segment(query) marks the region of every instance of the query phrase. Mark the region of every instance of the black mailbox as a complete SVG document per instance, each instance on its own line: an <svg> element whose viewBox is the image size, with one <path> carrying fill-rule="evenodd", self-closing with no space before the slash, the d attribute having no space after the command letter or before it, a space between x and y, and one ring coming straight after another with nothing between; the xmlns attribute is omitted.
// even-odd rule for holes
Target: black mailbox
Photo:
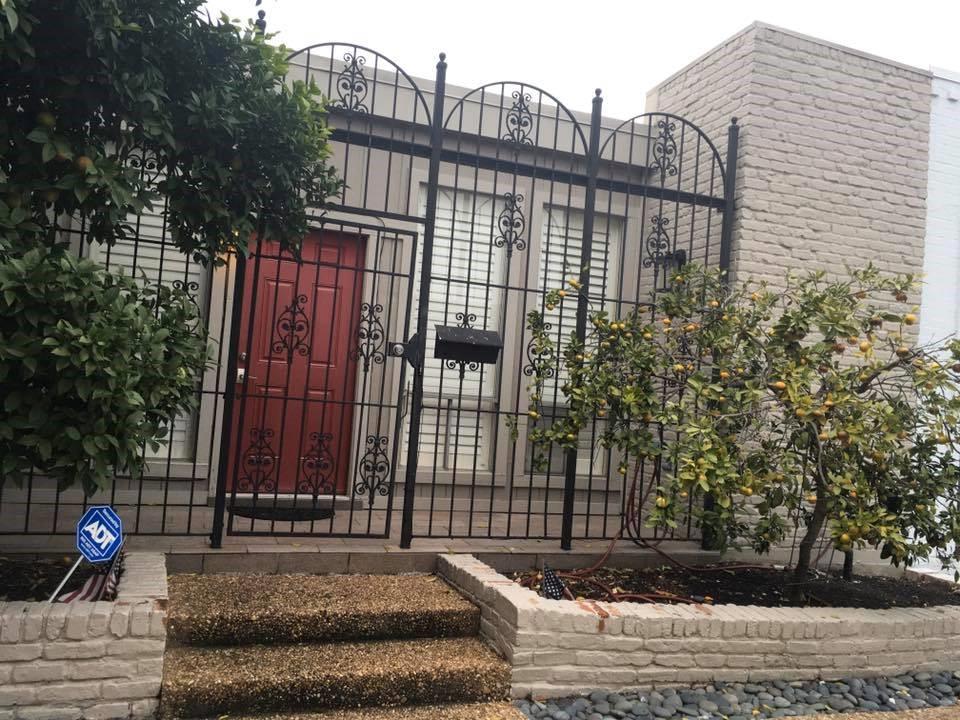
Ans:
<svg viewBox="0 0 960 720"><path fill-rule="evenodd" d="M436 328L435 358L440 359L466 363L496 364L503 343L498 332L458 326L438 326Z"/></svg>

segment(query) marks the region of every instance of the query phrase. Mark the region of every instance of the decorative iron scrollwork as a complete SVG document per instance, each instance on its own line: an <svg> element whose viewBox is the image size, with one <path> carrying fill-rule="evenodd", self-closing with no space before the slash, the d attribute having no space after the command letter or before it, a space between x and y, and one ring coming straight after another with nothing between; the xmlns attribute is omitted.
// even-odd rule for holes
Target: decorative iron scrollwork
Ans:
<svg viewBox="0 0 960 720"><path fill-rule="evenodd" d="M522 194L508 192L503 195L505 203L498 217L498 224L499 234L494 240L494 245L499 248L506 247L508 258L512 253L514 249L521 251L525 249L526 243L523 237L526 223L522 208L524 198Z"/></svg>
<svg viewBox="0 0 960 720"><path fill-rule="evenodd" d="M676 123L668 117L657 122L658 134L653 146L653 168L659 170L662 183L667 176L676 176L678 172L677 161L677 147L675 136Z"/></svg>
<svg viewBox="0 0 960 720"><path fill-rule="evenodd" d="M369 370L371 363L378 364L383 364L385 360L384 348L386 343L386 336L385 329L379 317L382 313L384 308L381 304L373 304L364 302L361 306L361 315L358 328L358 335L359 343L356 349L351 352L351 358L356 361L362 358L364 373Z"/></svg>
<svg viewBox="0 0 960 720"><path fill-rule="evenodd" d="M444 362L448 369L458 370L460 379L464 379L467 368L472 372L477 372L480 368L480 363L476 362L468 362L449 359ZM472 328L477 319L476 314L468 312L456 312L455 317L459 327L468 328Z"/></svg>
<svg viewBox="0 0 960 720"><path fill-rule="evenodd" d="M533 146L531 135L533 131L533 116L529 106L531 99L530 94L515 90L512 94L513 102L505 118L506 129L501 139L505 142L521 145Z"/></svg>
<svg viewBox="0 0 960 720"><path fill-rule="evenodd" d="M276 487L276 480L274 475L277 465L277 455L270 442L274 434L273 430L269 428L253 428L250 432L251 443L243 453L241 472L236 485L239 491L257 493L274 491Z"/></svg>
<svg viewBox="0 0 960 720"><path fill-rule="evenodd" d="M358 468L359 478L354 485L354 494L359 495L369 495L372 503L375 495L386 496L389 492L390 459L387 454L388 440L386 436L369 435L366 440L366 450L360 460Z"/></svg>
<svg viewBox="0 0 960 720"><path fill-rule="evenodd" d="M335 480L333 476L334 460L330 447L333 436L331 433L324 433L314 432L309 435L311 445L301 460L300 467L302 476L298 484L298 492L308 493L315 497L323 493L332 493L335 488Z"/></svg>
<svg viewBox="0 0 960 720"><path fill-rule="evenodd" d="M275 327L276 340L272 343L272 352L276 354L286 353L288 361L291 361L295 352L302 356L307 356L311 350L308 342L309 322L303 309L307 302L307 295L299 294L294 299L289 306L284 309L277 319Z"/></svg>
<svg viewBox="0 0 960 720"><path fill-rule="evenodd" d="M642 263L643 267L659 266L668 253L670 245L669 236L666 230L670 220L667 216L653 215L650 219L653 229L645 241L646 251L646 257L644 257Z"/></svg>
<svg viewBox="0 0 960 720"><path fill-rule="evenodd" d="M127 150L125 155L127 167L138 171L143 182L149 185L154 185L163 173L160 161L155 151L140 146L136 146Z"/></svg>
<svg viewBox="0 0 960 720"><path fill-rule="evenodd" d="M554 377L555 373L554 367L544 362L547 358L553 357L553 353L548 349L537 350L535 338L531 337L526 346L526 356L528 361L522 370L523 374L528 377L532 377L539 369L540 375L543 379L548 379ZM552 328L552 323L543 322L542 329L545 332L549 332Z"/></svg>
<svg viewBox="0 0 960 720"><path fill-rule="evenodd" d="M344 67L337 77L336 90L339 100L332 103L332 107L360 113L368 113L369 109L365 103L368 92L368 81L363 70L367 59L361 55L357 55L348 52L344 54Z"/></svg>
<svg viewBox="0 0 960 720"><path fill-rule="evenodd" d="M200 284L196 281L187 281L178 279L172 282L172 286L173 288L186 294L189 299L194 306L199 308L197 296L199 292Z"/></svg>

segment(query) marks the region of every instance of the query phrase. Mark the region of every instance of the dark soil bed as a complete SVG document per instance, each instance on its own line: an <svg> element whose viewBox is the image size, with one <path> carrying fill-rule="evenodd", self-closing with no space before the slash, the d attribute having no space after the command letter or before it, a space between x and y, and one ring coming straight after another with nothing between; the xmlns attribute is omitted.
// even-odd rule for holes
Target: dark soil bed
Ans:
<svg viewBox="0 0 960 720"><path fill-rule="evenodd" d="M909 578L858 576L848 582L835 575L816 573L801 581L790 570L766 569L741 569L719 570L720 566L690 570L668 566L643 570L603 568L583 579L572 577L570 573L558 573L575 598L610 601L609 589L618 595L645 595L648 599L638 601L675 602L704 602L716 604L753 605L767 607L793 606L806 607L852 607L874 609L944 605L960 605L960 587L943 582L914 580ZM514 579L539 591L539 576L535 570L513 574Z"/></svg>
<svg viewBox="0 0 960 720"><path fill-rule="evenodd" d="M70 557L46 559L29 558L25 559L0 556L0 601L47 601L76 559ZM77 589L94 571L94 567L86 562L82 562L60 594Z"/></svg>

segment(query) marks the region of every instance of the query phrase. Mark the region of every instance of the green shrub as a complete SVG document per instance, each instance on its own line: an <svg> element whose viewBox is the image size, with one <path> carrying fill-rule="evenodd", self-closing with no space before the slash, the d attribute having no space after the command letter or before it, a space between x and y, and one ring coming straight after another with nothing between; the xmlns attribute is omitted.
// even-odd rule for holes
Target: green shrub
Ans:
<svg viewBox="0 0 960 720"><path fill-rule="evenodd" d="M40 246L19 254L0 253L0 387L4 388L0 416L0 480L20 480L33 469L57 479L62 487L78 481L89 494L108 485L115 471L140 474L145 446L157 450L175 416L194 409L198 377L206 363L206 347L196 305L181 289L143 286L128 277L112 274L94 262L75 258L61 246Z"/></svg>

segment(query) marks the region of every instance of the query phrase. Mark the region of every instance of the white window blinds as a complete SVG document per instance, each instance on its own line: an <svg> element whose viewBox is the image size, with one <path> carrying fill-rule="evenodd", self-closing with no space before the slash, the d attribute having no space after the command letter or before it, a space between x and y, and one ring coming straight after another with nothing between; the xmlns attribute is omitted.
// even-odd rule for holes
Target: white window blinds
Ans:
<svg viewBox="0 0 960 720"><path fill-rule="evenodd" d="M544 308L544 320L550 327L550 335L562 354L576 328L576 293L566 282L572 278L578 278L582 265L589 264L589 295L595 309L613 310L615 299L621 295L620 267L623 225L622 219L597 214L595 218L591 254L587 263L582 256L584 212L564 207L550 206L545 209L540 257L539 276L543 291L564 288L568 293L566 300L551 310ZM579 437L578 473L585 474L593 467L595 473L602 467L602 455L596 446L598 434L586 428ZM561 389L568 376L562 371L544 382L542 400L547 413L561 413L566 400ZM556 468L559 454L552 452L551 467Z"/></svg>
<svg viewBox="0 0 960 720"><path fill-rule="evenodd" d="M492 411L496 399L497 371L494 365L467 366L461 378L459 365L451 367L434 357L435 327L439 325L464 325L502 332L504 286L506 279L506 251L494 245L497 217L503 206L503 199L493 195L441 188L438 197L428 314L425 358L423 422L419 449L427 466L434 458L439 469L480 470L489 469L495 421ZM413 306L414 318L418 315L419 271L423 261L421 244L418 254ZM425 190L421 195L421 210L425 212Z"/></svg>

